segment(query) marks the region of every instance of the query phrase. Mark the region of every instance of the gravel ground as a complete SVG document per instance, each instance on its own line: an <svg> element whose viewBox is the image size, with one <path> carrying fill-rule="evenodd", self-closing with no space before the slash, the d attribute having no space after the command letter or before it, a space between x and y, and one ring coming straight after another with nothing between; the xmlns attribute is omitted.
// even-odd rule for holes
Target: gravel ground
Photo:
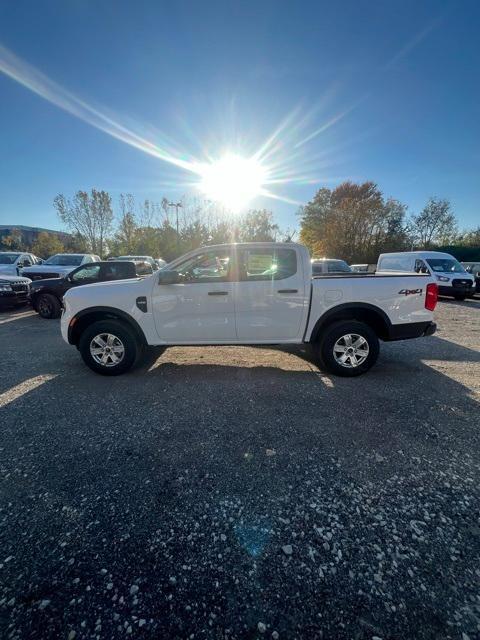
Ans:
<svg viewBox="0 0 480 640"><path fill-rule="evenodd" d="M437 315L439 330L435 337L383 345L378 365L362 379L342 379L323 375L301 349L229 347L169 349L139 370L113 380L95 375L83 366L77 351L60 340L58 321L45 321L28 311L0 313L0 637L12 639L155 638L254 639L469 639L480 638L480 503L479 496L480 304L479 300L464 303L441 301Z"/></svg>

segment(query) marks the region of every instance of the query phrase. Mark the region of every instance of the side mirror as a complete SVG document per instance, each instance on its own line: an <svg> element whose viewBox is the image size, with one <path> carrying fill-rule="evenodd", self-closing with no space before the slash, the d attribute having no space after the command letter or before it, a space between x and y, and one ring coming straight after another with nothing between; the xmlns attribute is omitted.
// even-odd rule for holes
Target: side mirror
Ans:
<svg viewBox="0 0 480 640"><path fill-rule="evenodd" d="M171 270L163 270L158 272L158 285L165 285L176 284L181 282L181 278L179 273L175 271Z"/></svg>

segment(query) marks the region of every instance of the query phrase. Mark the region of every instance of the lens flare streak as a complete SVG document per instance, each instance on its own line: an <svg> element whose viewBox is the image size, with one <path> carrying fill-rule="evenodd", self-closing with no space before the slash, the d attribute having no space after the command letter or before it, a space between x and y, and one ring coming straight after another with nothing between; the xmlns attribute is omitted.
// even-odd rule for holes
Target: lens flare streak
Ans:
<svg viewBox="0 0 480 640"><path fill-rule="evenodd" d="M192 181L184 183L200 190L205 197L222 204L233 212L241 210L259 196L298 205L298 200L271 191L269 187L308 184L319 180L318 170L330 166L327 150L316 158L308 157L302 147L343 119L356 107L357 103L326 120L321 126L314 127L312 131L306 132L313 116L317 117L321 102L302 115L300 106L295 107L280 123L256 151L245 154L233 151L241 136L232 134L232 147L215 157L205 150L202 154L204 159L198 159L179 149L178 145L164 134L157 131L145 133L145 128L135 123L125 124L129 119L119 117L105 109L94 106L81 99L20 58L0 44L0 71L15 81L52 104L118 140L192 175ZM332 93L327 91L322 101L331 99ZM190 129L190 138L197 138ZM314 162L322 157L324 162ZM156 139L157 145L149 140ZM183 183L177 180L177 186Z"/></svg>

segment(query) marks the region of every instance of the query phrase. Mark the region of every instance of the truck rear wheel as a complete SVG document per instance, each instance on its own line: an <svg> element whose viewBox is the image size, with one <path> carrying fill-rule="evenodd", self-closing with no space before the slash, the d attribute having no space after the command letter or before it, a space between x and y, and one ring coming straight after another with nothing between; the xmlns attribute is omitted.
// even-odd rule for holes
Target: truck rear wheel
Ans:
<svg viewBox="0 0 480 640"><path fill-rule="evenodd" d="M325 329L316 347L316 352L321 366L333 374L346 377L358 376L369 370L375 363L379 354L379 340L373 329L365 323L353 320L344 320L333 323Z"/></svg>
<svg viewBox="0 0 480 640"><path fill-rule="evenodd" d="M132 331L122 323L114 320L97 321L86 328L80 337L79 348L82 357L86 365L98 374L111 376L119 375L131 369L139 353L140 348Z"/></svg>

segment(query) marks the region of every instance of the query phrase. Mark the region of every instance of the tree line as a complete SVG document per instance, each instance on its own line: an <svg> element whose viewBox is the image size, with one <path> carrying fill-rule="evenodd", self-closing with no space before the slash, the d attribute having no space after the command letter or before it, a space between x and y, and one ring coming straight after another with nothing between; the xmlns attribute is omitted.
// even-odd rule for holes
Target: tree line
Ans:
<svg viewBox="0 0 480 640"><path fill-rule="evenodd" d="M43 258L63 251L92 252L104 258L119 255L149 255L170 261L179 255L203 245L232 242L289 240L292 234L281 230L272 212L264 209L253 209L241 216L234 216L217 204L198 198L183 198L180 203L171 203L165 198L158 203L147 200L138 201L132 194L121 194L115 206L109 192L93 189L89 191L77 191L71 199L59 193L53 203L60 220L71 234L62 237L44 232L40 233L31 247L22 246L21 236L13 234L1 239L2 250L30 250ZM320 188L309 202L298 211L300 239L310 250L313 257L331 257L343 259L350 263L360 262L375 263L381 252L458 246L480 250L480 229L460 232L456 217L448 200L432 197L418 214L407 215L407 206L392 198L386 198L374 182L361 183L345 182L333 189Z"/></svg>
<svg viewBox="0 0 480 640"><path fill-rule="evenodd" d="M320 188L309 203L300 209L300 239L316 257L324 256L341 258L350 263L376 263L379 253L420 249L437 249L447 246L453 247L480 248L480 228L460 232L457 219L448 200L432 196L419 213L407 216L407 206L392 198L386 198L375 183L369 182L358 184L346 181L333 189Z"/></svg>

